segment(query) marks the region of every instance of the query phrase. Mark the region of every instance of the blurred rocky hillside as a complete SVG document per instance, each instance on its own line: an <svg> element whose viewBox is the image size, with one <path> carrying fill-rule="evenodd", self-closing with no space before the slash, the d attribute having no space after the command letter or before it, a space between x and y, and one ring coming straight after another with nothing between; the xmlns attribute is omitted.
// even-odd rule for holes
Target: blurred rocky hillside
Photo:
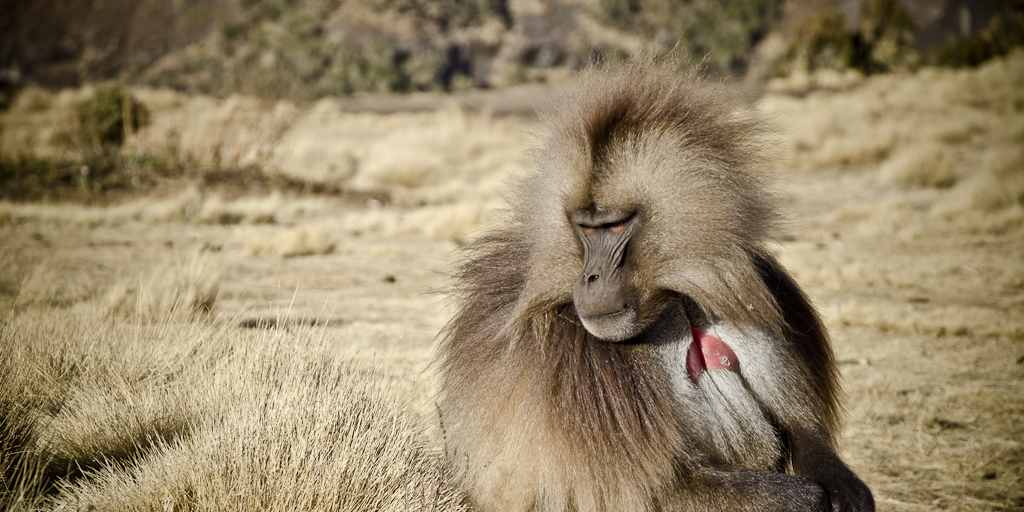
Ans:
<svg viewBox="0 0 1024 512"><path fill-rule="evenodd" d="M362 92L454 91L557 80L595 56L617 58L649 48L687 53L711 72L760 79L819 69L853 69L867 74L924 64L974 65L1024 41L1024 0L205 0L0 0L0 105L7 104L15 91L31 83L52 89L108 80L223 96L235 93L300 100Z"/></svg>

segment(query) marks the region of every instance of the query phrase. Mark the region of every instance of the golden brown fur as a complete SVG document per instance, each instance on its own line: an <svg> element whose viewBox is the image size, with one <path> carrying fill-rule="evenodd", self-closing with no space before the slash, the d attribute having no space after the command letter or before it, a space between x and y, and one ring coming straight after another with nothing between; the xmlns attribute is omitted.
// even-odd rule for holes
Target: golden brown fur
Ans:
<svg viewBox="0 0 1024 512"><path fill-rule="evenodd" d="M804 296L765 248L775 224L775 209L757 172L756 125L736 113L736 100L721 88L649 63L631 63L618 68L587 71L555 103L561 106L545 116L550 130L537 154L538 171L521 185L507 224L471 243L455 279L458 312L444 330L439 351L443 417L450 444L468 463L461 476L471 503L482 510L756 510L813 509L828 504L826 493L838 488L837 509L847 493L868 504L871 496L835 456L830 446L837 421L837 376L825 331ZM596 205L636 213L643 227L629 242L629 262L643 334L623 344L600 340L583 327L573 305L573 290L584 256L568 216ZM745 372L710 372L695 385L677 362L690 342L690 328L717 329L736 351Z"/></svg>

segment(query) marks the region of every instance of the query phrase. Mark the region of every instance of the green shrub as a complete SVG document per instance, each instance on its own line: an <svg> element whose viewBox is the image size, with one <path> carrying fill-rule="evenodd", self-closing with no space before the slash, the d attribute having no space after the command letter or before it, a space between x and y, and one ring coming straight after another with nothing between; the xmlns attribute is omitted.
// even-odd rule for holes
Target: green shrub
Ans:
<svg viewBox="0 0 1024 512"><path fill-rule="evenodd" d="M221 34L224 39L231 40L237 39L246 33L244 25L237 23L229 23L227 22L221 25Z"/></svg>
<svg viewBox="0 0 1024 512"><path fill-rule="evenodd" d="M998 3L997 10L986 27L970 38L953 38L929 52L925 60L931 64L954 67L976 66L994 57L1005 55L1013 48L1024 46L1024 5L1015 5L1010 1Z"/></svg>
<svg viewBox="0 0 1024 512"><path fill-rule="evenodd" d="M789 69L803 69L810 71L821 69L856 69L868 74L913 66L917 61L917 55L912 46L914 34L914 24L908 12L895 0L869 0L861 5L860 22L856 28L849 28L846 19L841 12L828 10L820 11L796 22L795 37L785 56Z"/></svg>
<svg viewBox="0 0 1024 512"><path fill-rule="evenodd" d="M80 103L77 109L80 133L84 141L100 147L111 146L121 146L127 133L133 133L148 122L148 110L117 84L106 84L97 87L92 97Z"/></svg>
<svg viewBox="0 0 1024 512"><path fill-rule="evenodd" d="M786 56L795 67L802 67L810 71L818 69L841 69L852 66L854 59L854 34L847 28L845 18L839 11L822 11L798 21L795 31L795 39Z"/></svg>
<svg viewBox="0 0 1024 512"><path fill-rule="evenodd" d="M508 0L371 0L371 4L379 11L392 11L427 21L438 26L443 30L462 28L478 25L488 18L498 18L507 26L511 25Z"/></svg>
<svg viewBox="0 0 1024 512"><path fill-rule="evenodd" d="M916 53L912 47L914 37L915 25L908 11L895 0L871 0L862 4L858 37L861 41L862 51L853 65L869 73L881 72L912 65L916 60Z"/></svg>
<svg viewBox="0 0 1024 512"><path fill-rule="evenodd" d="M746 64L751 49L773 26L779 18L781 0L724 0L713 2L681 2L677 0L599 0L600 16L605 23L652 39L669 48L678 46L684 51L703 61L706 67L720 71L742 71Z"/></svg>

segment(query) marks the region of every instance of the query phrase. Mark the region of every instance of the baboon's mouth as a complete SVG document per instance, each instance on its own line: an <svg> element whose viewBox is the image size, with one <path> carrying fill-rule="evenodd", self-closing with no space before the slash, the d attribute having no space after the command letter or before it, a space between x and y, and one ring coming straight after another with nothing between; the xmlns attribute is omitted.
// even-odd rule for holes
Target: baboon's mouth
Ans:
<svg viewBox="0 0 1024 512"><path fill-rule="evenodd" d="M617 311L595 315L579 316L584 327L592 334L600 339L615 342L620 342L633 337L637 334L636 317L636 309L628 304Z"/></svg>
<svg viewBox="0 0 1024 512"><path fill-rule="evenodd" d="M630 304L625 304L621 309L608 313L599 314L586 316L586 318L590 320L605 319L610 319L615 317L619 315L627 314L631 308Z"/></svg>

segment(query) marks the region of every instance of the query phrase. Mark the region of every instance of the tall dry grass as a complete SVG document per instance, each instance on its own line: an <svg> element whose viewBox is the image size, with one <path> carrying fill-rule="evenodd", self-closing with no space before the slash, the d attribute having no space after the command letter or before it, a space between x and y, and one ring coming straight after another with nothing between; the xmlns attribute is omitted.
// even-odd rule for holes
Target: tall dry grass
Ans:
<svg viewBox="0 0 1024 512"><path fill-rule="evenodd" d="M808 172L837 169L848 171L877 171L880 181L909 189L911 194L924 197L930 194L920 189L938 189L920 220L903 227L910 231L945 229L958 232L964 229L975 233L1017 231L1024 223L1024 154L1018 149L1024 146L1024 87L1024 51L1019 50L1003 58L995 59L976 69L949 69L927 68L916 73L875 76L860 82L856 87L842 91L819 90L803 98L781 95L767 96L760 107L774 117L790 137L783 150L791 167Z"/></svg>
<svg viewBox="0 0 1024 512"><path fill-rule="evenodd" d="M376 366L338 354L323 328L296 326L248 331L229 321L196 321L169 314L155 320L138 308L126 318L105 316L108 304L87 301L72 309L28 308L0 320L0 407L5 413L0 432L4 481L0 482L0 505L10 510L460 510L457 491L449 482L444 456L429 440L424 423L390 387L390 378ZM167 297L181 287L163 280Z"/></svg>
<svg viewBox="0 0 1024 512"><path fill-rule="evenodd" d="M1019 84L1024 75L1024 52L1018 51L1003 58L995 59L977 69L952 69L926 68L917 73L874 76L845 91L818 90L803 98L783 95L770 95L764 105L767 110L777 113L792 137L788 150L793 161L805 170L832 166L877 164L885 161L900 149L921 144L937 144L950 148L975 146L981 144L1016 144L1024 134L1024 122L1019 114L1022 107Z"/></svg>
<svg viewBox="0 0 1024 512"><path fill-rule="evenodd" d="M208 252L198 251L189 256L183 256L173 253L144 275L133 278L123 278L108 289L97 305L100 316L147 321L164 321L170 319L198 319L210 314L217 301L222 263Z"/></svg>
<svg viewBox="0 0 1024 512"><path fill-rule="evenodd" d="M238 233L249 253L254 256L275 256L283 258L288 258L302 256L329 254L335 250L336 242L332 241L335 236L322 226L314 225L283 230L272 230L251 229Z"/></svg>

